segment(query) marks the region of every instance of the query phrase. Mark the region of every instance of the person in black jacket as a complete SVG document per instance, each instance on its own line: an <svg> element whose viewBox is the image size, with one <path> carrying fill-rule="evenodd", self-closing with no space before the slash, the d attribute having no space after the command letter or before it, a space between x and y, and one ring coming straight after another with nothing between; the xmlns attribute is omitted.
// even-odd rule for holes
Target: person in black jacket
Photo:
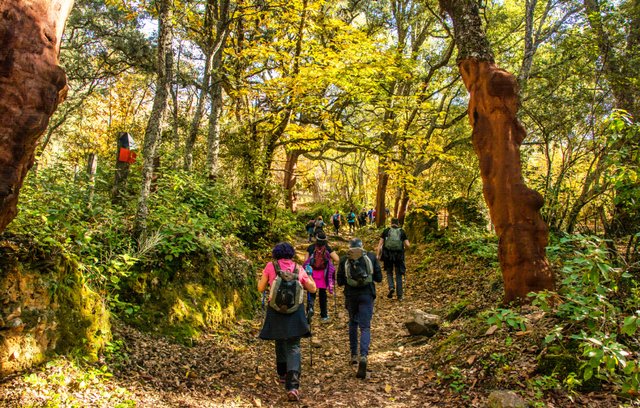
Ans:
<svg viewBox="0 0 640 408"><path fill-rule="evenodd" d="M389 290L387 297L391 299L396 291L398 301L403 301L403 281L406 270L405 257L405 250L411 246L406 233L399 225L399 221L396 217L391 220L391 227L384 230L381 235L377 249L378 258L384 262L384 268L386 273ZM394 286L394 268L396 281Z"/></svg>
<svg viewBox="0 0 640 408"><path fill-rule="evenodd" d="M382 274L380 265L374 253L365 251L362 242L359 238L354 238L349 243L348 254L340 259L337 277L338 286L345 286L344 292L345 296L345 305L349 315L349 339L352 365L358 363L357 378L366 378L367 358L371 339L370 328L376 294L375 282L382 282ZM360 352L358 356L358 327L361 331L359 340Z"/></svg>

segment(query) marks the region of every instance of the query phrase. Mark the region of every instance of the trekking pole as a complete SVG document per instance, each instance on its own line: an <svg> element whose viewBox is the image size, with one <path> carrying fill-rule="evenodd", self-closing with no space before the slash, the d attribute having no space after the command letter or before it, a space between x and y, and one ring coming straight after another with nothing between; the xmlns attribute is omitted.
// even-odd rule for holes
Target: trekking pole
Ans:
<svg viewBox="0 0 640 408"><path fill-rule="evenodd" d="M309 330L310 334L309 338L310 356L310 366L313 367L313 347L312 338L313 334L312 329L312 318L310 319L307 317L309 325ZM311 294L307 291L307 315L309 312L309 308L313 309L314 305L312 303L312 298Z"/></svg>
<svg viewBox="0 0 640 408"><path fill-rule="evenodd" d="M313 346L312 337L313 335L311 331L311 325L310 323L310 328L311 336L308 338L310 338L309 342L310 340L310 367L313 367Z"/></svg>

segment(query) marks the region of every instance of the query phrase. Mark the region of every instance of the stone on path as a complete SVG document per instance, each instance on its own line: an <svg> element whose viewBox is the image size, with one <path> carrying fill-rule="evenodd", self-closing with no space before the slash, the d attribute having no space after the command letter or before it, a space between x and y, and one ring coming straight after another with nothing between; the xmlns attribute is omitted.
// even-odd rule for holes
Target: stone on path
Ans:
<svg viewBox="0 0 640 408"><path fill-rule="evenodd" d="M416 336L425 336L432 337L439 330L439 326L441 322L441 318L437 315L429 314L421 310L418 309L414 310L412 319L404 323L410 334Z"/></svg>
<svg viewBox="0 0 640 408"><path fill-rule="evenodd" d="M512 391L494 391L489 394L487 405L488 408L525 408L527 405L523 398L516 393Z"/></svg>

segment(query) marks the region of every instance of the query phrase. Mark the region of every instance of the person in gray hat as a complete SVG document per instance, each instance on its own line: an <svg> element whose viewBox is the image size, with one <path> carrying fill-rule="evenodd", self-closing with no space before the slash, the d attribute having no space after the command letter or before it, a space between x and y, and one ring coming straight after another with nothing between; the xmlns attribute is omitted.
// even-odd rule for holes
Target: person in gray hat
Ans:
<svg viewBox="0 0 640 408"><path fill-rule="evenodd" d="M338 286L344 286L345 306L349 315L349 342L351 354L351 364L358 364L357 378L366 378L368 353L371 339L370 329L376 292L375 282L381 283L383 278L380 265L373 252L367 252L363 247L362 241L358 238L354 238L349 243L348 253L340 259L337 277ZM358 343L358 328L360 332L360 337Z"/></svg>

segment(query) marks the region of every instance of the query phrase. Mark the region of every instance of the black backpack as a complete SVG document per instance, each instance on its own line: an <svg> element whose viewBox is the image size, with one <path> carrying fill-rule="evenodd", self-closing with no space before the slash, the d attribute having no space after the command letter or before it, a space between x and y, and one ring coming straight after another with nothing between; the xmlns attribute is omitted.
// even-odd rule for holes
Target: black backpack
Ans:
<svg viewBox="0 0 640 408"><path fill-rule="evenodd" d="M369 284L373 282L373 264L370 258L364 253L358 259L347 259L345 265L345 271L347 282L347 284L353 287L361 287Z"/></svg>
<svg viewBox="0 0 640 408"><path fill-rule="evenodd" d="M271 283L269 306L280 313L289 314L294 313L304 301L304 290L298 278L298 265L294 264L293 271L283 271L280 267L278 261L275 259L272 263L276 272L276 279Z"/></svg>

